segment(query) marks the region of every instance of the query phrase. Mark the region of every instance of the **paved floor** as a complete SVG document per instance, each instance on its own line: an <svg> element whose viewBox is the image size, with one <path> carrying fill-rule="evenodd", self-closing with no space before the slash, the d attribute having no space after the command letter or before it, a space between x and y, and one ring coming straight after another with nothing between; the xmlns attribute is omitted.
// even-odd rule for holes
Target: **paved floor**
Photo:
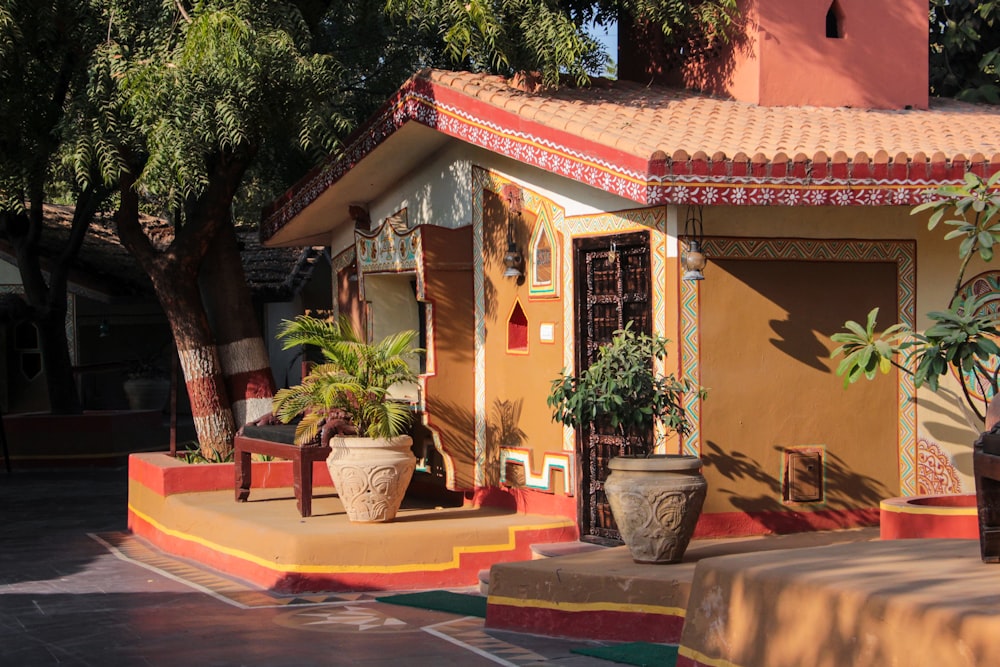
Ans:
<svg viewBox="0 0 1000 667"><path fill-rule="evenodd" d="M400 666L553 665L571 667L609 667L611 663L570 653L570 648L587 644L524 634L484 631L481 619L379 603L372 594L342 594L296 598L273 595L159 553L125 532L126 470L81 469L0 474L0 665L22 667L41 665L192 665L302 666L317 665Z"/></svg>

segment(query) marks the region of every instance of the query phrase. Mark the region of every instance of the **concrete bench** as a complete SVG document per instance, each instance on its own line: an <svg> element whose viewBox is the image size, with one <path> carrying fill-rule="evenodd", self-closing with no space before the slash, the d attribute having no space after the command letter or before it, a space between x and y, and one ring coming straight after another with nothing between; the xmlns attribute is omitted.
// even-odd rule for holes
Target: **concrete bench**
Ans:
<svg viewBox="0 0 1000 667"><path fill-rule="evenodd" d="M291 460L293 470L293 489L299 513L303 517L311 516L313 480L313 462L326 460L331 450L329 446L310 445L302 446L294 444L294 425L253 426L248 424L234 440L235 493L237 502L246 502L249 496L252 480L251 455L256 453Z"/></svg>

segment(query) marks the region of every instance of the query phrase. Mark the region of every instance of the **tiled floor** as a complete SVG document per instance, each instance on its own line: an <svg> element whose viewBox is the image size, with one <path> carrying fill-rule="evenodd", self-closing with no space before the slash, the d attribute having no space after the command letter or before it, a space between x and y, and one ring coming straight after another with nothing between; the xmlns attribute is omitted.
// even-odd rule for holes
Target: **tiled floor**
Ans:
<svg viewBox="0 0 1000 667"><path fill-rule="evenodd" d="M564 665L568 667L595 667L612 663L569 653L583 642L484 630L482 619L379 603L371 593L286 597L255 589L195 565L167 557L125 532L126 471L82 469L67 471L18 472L0 478L0 665L22 666L49 665L255 665L349 665L368 666Z"/></svg>

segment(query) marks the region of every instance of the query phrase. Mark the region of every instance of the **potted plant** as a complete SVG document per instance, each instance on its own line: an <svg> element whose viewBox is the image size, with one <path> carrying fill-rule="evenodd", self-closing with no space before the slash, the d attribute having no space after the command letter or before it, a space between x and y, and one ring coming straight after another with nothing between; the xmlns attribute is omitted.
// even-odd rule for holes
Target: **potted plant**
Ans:
<svg viewBox="0 0 1000 667"><path fill-rule="evenodd" d="M130 411L151 410L162 411L165 407L170 394L171 384L170 380L157 364L153 358L143 358L130 363L126 378L122 385Z"/></svg>
<svg viewBox="0 0 1000 667"><path fill-rule="evenodd" d="M700 458L695 456L655 454L652 439L654 425L658 421L666 432L684 435L689 429L682 402L686 393L695 392L704 399L704 390L674 376L656 374L653 361L666 359L667 339L634 331L629 324L623 329L615 332L611 342L599 348L594 362L577 377L564 373L553 381L548 401L554 419L572 427L610 428L621 437L621 455L610 459L604 489L620 533L636 562L667 563L680 561L693 533L707 490Z"/></svg>
<svg viewBox="0 0 1000 667"><path fill-rule="evenodd" d="M284 349L310 344L319 349L325 361L312 367L299 385L278 391L274 399L274 414L285 424L301 416L295 430L295 442L304 446L319 437L332 448L327 463L339 496L351 522L387 522L395 517L417 462L411 451L412 439L404 433L410 424L411 412L408 404L392 398L389 392L394 384L416 382L416 375L407 363L406 356L415 352L411 347L416 331L404 331L391 335L376 343L366 343L345 317L333 322L305 316L283 322L276 337L284 340Z"/></svg>

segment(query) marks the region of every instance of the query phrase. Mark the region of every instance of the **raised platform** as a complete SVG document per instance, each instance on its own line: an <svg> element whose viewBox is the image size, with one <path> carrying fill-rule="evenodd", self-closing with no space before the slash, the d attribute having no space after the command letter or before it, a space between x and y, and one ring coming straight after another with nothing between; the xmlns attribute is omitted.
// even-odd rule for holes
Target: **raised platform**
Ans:
<svg viewBox="0 0 1000 667"><path fill-rule="evenodd" d="M585 639L679 643L697 565L702 560L730 554L789 549L850 541L866 541L878 538L877 529L858 529L844 531L763 537L692 540L682 563L667 565L636 564L624 546L526 562L498 564L490 571L487 625L493 628Z"/></svg>
<svg viewBox="0 0 1000 667"><path fill-rule="evenodd" d="M291 468L288 462L254 463L254 486L246 503L234 501L234 464L185 465L162 454L138 454L130 457L128 521L130 529L166 552L188 558L257 585L280 592L395 590L443 587L475 586L480 570L502 561L531 559L530 544L576 539L576 524L562 517L524 514L498 508L462 506L447 507L412 498L406 501L395 521L387 524L350 524L331 484L324 464L314 465L315 487L311 518L299 517L291 484Z"/></svg>
<svg viewBox="0 0 1000 667"><path fill-rule="evenodd" d="M886 499L880 503L880 539L945 538L979 539L979 525L976 494L963 494L961 495L927 495Z"/></svg>
<svg viewBox="0 0 1000 667"><path fill-rule="evenodd" d="M875 540L877 529L760 538L693 542L685 562L674 565L636 565L624 547L524 563L498 564L491 571L487 627L582 638L654 641L680 645L678 667L822 667L826 665L960 667L1000 663L1000 567L980 562L977 541L956 539Z"/></svg>

